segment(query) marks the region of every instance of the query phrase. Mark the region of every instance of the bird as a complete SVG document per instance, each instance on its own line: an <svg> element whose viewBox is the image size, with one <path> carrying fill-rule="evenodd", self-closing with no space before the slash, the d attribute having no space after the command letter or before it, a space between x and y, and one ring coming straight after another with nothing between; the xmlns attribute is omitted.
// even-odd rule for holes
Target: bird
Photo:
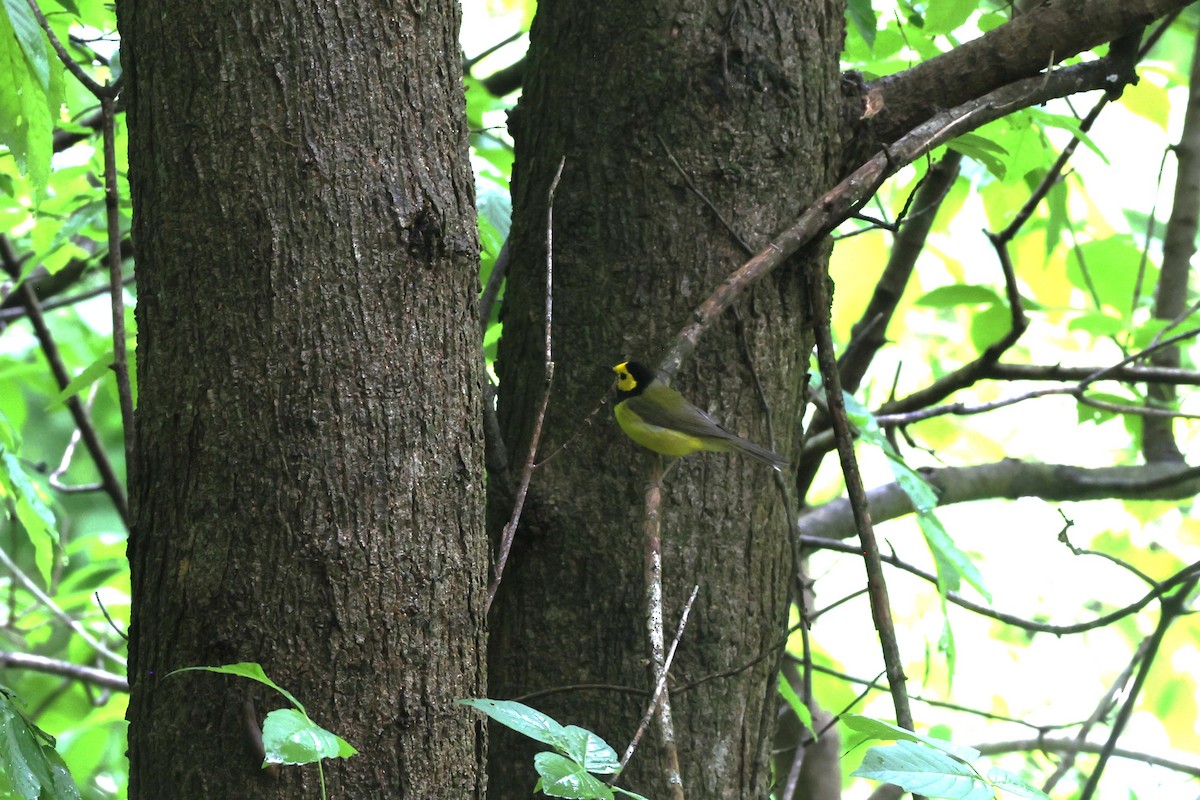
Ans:
<svg viewBox="0 0 1200 800"><path fill-rule="evenodd" d="M693 405L652 369L637 361L625 361L611 368L617 376L616 385L617 400L613 414L624 433L635 442L661 455L679 457L702 451L730 451L745 454L777 469L787 466L788 461L772 451L726 430L710 415Z"/></svg>

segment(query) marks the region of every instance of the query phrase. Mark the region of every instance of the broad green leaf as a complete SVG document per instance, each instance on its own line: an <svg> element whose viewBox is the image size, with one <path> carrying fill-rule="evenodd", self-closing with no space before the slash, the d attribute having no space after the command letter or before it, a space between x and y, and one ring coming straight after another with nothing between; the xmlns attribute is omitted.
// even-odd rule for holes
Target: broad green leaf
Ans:
<svg viewBox="0 0 1200 800"><path fill-rule="evenodd" d="M23 55L30 70L44 94L49 95L50 89L50 54L47 40L28 3L23 0L3 0L3 6Z"/></svg>
<svg viewBox="0 0 1200 800"><path fill-rule="evenodd" d="M1130 111L1165 130L1170 116L1171 103L1166 88L1151 80L1142 79L1138 83L1124 87L1119 103Z"/></svg>
<svg viewBox="0 0 1200 800"><path fill-rule="evenodd" d="M941 751L956 759L966 762L973 762L981 756L979 751L968 746L956 745L946 740L918 734L888 722L855 714L846 714L840 719L848 728L869 738L890 741L903 741L923 744Z"/></svg>
<svg viewBox="0 0 1200 800"><path fill-rule="evenodd" d="M8 692L0 692L0 786L6 778L13 792L25 800L77 800L80 796L67 768L53 748L53 740L28 721L15 705Z"/></svg>
<svg viewBox="0 0 1200 800"><path fill-rule="evenodd" d="M88 387L93 383L111 372L110 368L114 362L114 355L112 349L97 359L72 379L47 405L47 411L64 403L68 398L76 395Z"/></svg>
<svg viewBox="0 0 1200 800"><path fill-rule="evenodd" d="M931 35L952 33L965 23L975 11L975 4L961 0L930 0L926 8L925 17L925 32Z"/></svg>
<svg viewBox="0 0 1200 800"><path fill-rule="evenodd" d="M1129 235L1121 234L1083 244L1069 256L1067 275L1072 284L1086 292L1090 299L1094 290L1102 305L1110 306L1122 314L1129 313L1133 302L1142 256L1142 252ZM1145 304L1151 299L1153 287L1158 279L1158 266L1151 262L1145 265L1145 274L1141 280L1139 302Z"/></svg>
<svg viewBox="0 0 1200 800"><path fill-rule="evenodd" d="M939 579L939 588L943 595L950 591L957 591L960 584L960 578L965 578L990 604L992 597L984 584L983 578L978 569L966 554L958 548L938 518L930 511L919 511L917 515L918 523L934 557Z"/></svg>
<svg viewBox="0 0 1200 800"><path fill-rule="evenodd" d="M288 691L278 685L266 676L261 666L255 662L241 662L236 664L216 666L199 666L180 668L169 673L167 677L180 673L194 671L202 671L239 676L251 679L269 687L280 693L292 703L294 707L302 713L306 713L304 706Z"/></svg>
<svg viewBox="0 0 1200 800"><path fill-rule="evenodd" d="M801 699L782 671L777 674L777 688L779 693L788 703L792 711L805 726L816 737L817 733L813 725L810 711L807 706Z"/></svg>
<svg viewBox="0 0 1200 800"><path fill-rule="evenodd" d="M1003 157L1009 155L1008 151L1000 144L977 133L969 133L958 137L948 143L948 147L980 163L998 179L1003 180L1007 175L1008 167Z"/></svg>
<svg viewBox="0 0 1200 800"><path fill-rule="evenodd" d="M45 189L49 176L54 117L61 101L62 83L59 69L51 69L45 39L27 4L21 0L4 0L0 17L0 143L9 148L21 173L28 174L39 195Z"/></svg>
<svg viewBox="0 0 1200 800"><path fill-rule="evenodd" d="M1067 324L1067 331L1082 331L1097 336L1113 336L1124 332L1127 326L1127 321L1119 317L1111 311L1100 310L1082 313L1070 319Z"/></svg>
<svg viewBox="0 0 1200 800"><path fill-rule="evenodd" d="M43 795L41 800L81 800L81 795L68 767L59 753L51 745L42 744L42 753L48 763L51 779L51 787L43 787Z"/></svg>
<svg viewBox="0 0 1200 800"><path fill-rule="evenodd" d="M536 789L551 797L570 798L577 800L588 800L592 799L613 800L614 795L612 789L590 774L578 763L557 753L541 752L534 757L535 768L540 776Z"/></svg>
<svg viewBox="0 0 1200 800"><path fill-rule="evenodd" d="M263 767L273 764L294 765L313 763L324 758L345 758L356 754L357 750L339 737L314 723L306 715L295 709L278 709L268 714L263 725L263 744L266 755Z"/></svg>
<svg viewBox="0 0 1200 800"><path fill-rule="evenodd" d="M1067 203L1069 194L1065 181L1059 179L1050 187L1045 200L1046 215L1045 228L1045 252L1048 257L1055 249L1061 241L1063 232L1066 231L1069 218Z"/></svg>
<svg viewBox="0 0 1200 800"><path fill-rule="evenodd" d="M958 284L935 288L915 301L917 305L939 308L948 308L966 305L997 304L1002 302L1001 297L990 287L981 285Z"/></svg>
<svg viewBox="0 0 1200 800"><path fill-rule="evenodd" d="M1080 122L1076 117L1051 113L1041 108L1031 108L1025 110L1034 122L1048 128L1058 128L1066 131L1076 138L1086 147L1094 153L1106 164L1110 163L1108 159L1086 132L1082 130Z"/></svg>
<svg viewBox="0 0 1200 800"><path fill-rule="evenodd" d="M969 766L943 752L909 741L901 740L892 745L871 747L867 752L860 767L852 775L892 784L913 793L932 798L953 798L957 800L985 800L995 797L995 790Z"/></svg>
<svg viewBox="0 0 1200 800"><path fill-rule="evenodd" d="M36 565L44 585L49 587L54 563L54 552L60 541L54 515L47 504L49 498L44 498L39 486L32 481L25 472L19 460L11 451L4 449L0 454L0 496L11 495L17 518L34 548Z"/></svg>
<svg viewBox="0 0 1200 800"><path fill-rule="evenodd" d="M617 753L597 734L577 726L569 725L563 728L564 737L563 748L564 754L583 765L588 772L600 774L611 774L620 770L620 762Z"/></svg>
<svg viewBox="0 0 1200 800"><path fill-rule="evenodd" d="M972 343L980 353L1009 334L1012 329L1012 317L1010 309L1005 305L997 304L982 309L972 315L969 332Z"/></svg>
<svg viewBox="0 0 1200 800"><path fill-rule="evenodd" d="M6 450L17 451L20 446L21 438L19 432L9 419L7 415L0 411L0 447Z"/></svg>
<svg viewBox="0 0 1200 800"><path fill-rule="evenodd" d="M543 713L516 701L503 701L484 698L472 698L457 701L458 704L474 708L484 713L494 720L541 743L560 749L565 750L566 738L565 729L557 722Z"/></svg>
<svg viewBox="0 0 1200 800"><path fill-rule="evenodd" d="M966 578L990 602L990 594L984 586L982 576L966 554L957 547L934 513L938 498L932 486L918 472L907 465L884 435L871 412L851 395L843 393L848 418L859 431L863 442L880 448L885 454L898 485L906 492L916 511L918 523L935 560L939 577L939 591L943 594L958 589L960 577Z"/></svg>
<svg viewBox="0 0 1200 800"><path fill-rule="evenodd" d="M991 783L1000 788L1006 793L1020 797L1051 799L1048 795L1012 773L999 767L992 767L988 770L987 778Z"/></svg>
<svg viewBox="0 0 1200 800"><path fill-rule="evenodd" d="M847 7L847 15L852 24L854 29L862 38L868 49L873 48L875 42L877 21L875 13L872 7L872 0L849 0Z"/></svg>

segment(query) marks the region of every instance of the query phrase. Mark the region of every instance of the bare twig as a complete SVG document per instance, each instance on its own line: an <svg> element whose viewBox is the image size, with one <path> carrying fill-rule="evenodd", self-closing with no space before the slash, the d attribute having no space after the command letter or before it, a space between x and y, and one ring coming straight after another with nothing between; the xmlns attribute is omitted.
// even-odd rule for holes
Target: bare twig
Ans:
<svg viewBox="0 0 1200 800"><path fill-rule="evenodd" d="M784 262L801 248L828 232L873 196L883 181L904 166L951 139L1020 108L1079 91L1109 87L1111 78L1107 65L1099 61L1062 68L1046 75L1019 81L932 117L871 158L807 209L797 221L731 274L695 311L694 321L681 330L662 363L666 373L672 374L712 323L743 291Z"/></svg>
<svg viewBox="0 0 1200 800"><path fill-rule="evenodd" d="M0 668L26 670L56 675L91 684L114 691L129 692L128 681L124 676L104 670L85 666L33 654L0 651Z"/></svg>
<svg viewBox="0 0 1200 800"><path fill-rule="evenodd" d="M912 731L913 722L906 689L904 671L891 613L886 583L866 497L853 448L853 440L847 419L830 329L828 280L824 270L809 273L808 287L812 306L818 361L824 384L843 474L864 558L873 621L878 632L898 725Z"/></svg>
<svg viewBox="0 0 1200 800"><path fill-rule="evenodd" d="M654 691L645 713L620 762L620 768L608 782L611 786L626 767L658 708L660 699L666 690L669 671L672 664L692 607L698 593L699 585L696 585L682 611L675 635L666 656L661 673L658 677Z"/></svg>
<svg viewBox="0 0 1200 800"><path fill-rule="evenodd" d="M97 431L78 396L70 396L65 402L99 473L106 492L112 500L126 527L130 524L128 504L124 489L112 466L102 445ZM65 388L71 380L49 327L46 322L36 295L28 284L22 284L23 304L48 364L60 389ZM0 233L0 262L9 274L19 275L18 265L7 237Z"/></svg>
<svg viewBox="0 0 1200 800"><path fill-rule="evenodd" d="M664 642L664 615L662 577L662 549L660 527L660 516L663 469L661 456L654 455L650 484L646 488L644 526L645 568L644 573L647 608L647 623L651 649L651 659L655 677L659 726L666 760L667 782L674 800L684 800L683 785L674 733L669 693L666 688L667 672ZM626 755L633 755L631 748Z"/></svg>
<svg viewBox="0 0 1200 800"><path fill-rule="evenodd" d="M27 0L29 6L46 35L50 43L62 63L81 84L93 95L99 99L114 98L119 92L119 85L100 85L72 58L49 24L45 16L35 0Z"/></svg>
<svg viewBox="0 0 1200 800"><path fill-rule="evenodd" d="M1159 584L1139 600L1092 620L1066 625L1058 625L1022 618L972 602L953 592L947 595L948 601L970 611L1027 631L1045 633L1056 636L1077 634L1105 627L1137 612L1178 585L1200 575L1200 562L1196 562L1179 571L1169 579ZM828 549L849 554L862 555L861 548L849 543L838 540L804 536L801 542L807 547ZM881 555L882 561L937 585L937 576L907 563L892 555Z"/></svg>
<svg viewBox="0 0 1200 800"><path fill-rule="evenodd" d="M1169 464L1088 468L1062 464L1049 464L1006 459L996 462L971 466L921 469L922 476L934 489L942 506L982 499L1032 497L1056 501L1076 501L1100 499L1159 499L1176 500L1193 497L1200 491L1200 468ZM843 538L853 535L852 515L848 500L841 498L805 511L799 522L806 534L820 537ZM867 495L874 521L879 522L913 513L912 500L896 482L870 489Z"/></svg>
<svg viewBox="0 0 1200 800"><path fill-rule="evenodd" d="M1109 736L1100 752L1099 758L1079 796L1079 800L1091 800L1098 786L1100 778L1132 713L1163 639L1171 624L1187 611L1187 605L1200 577L1193 577L1169 597L1163 598L1161 616L1153 633L1148 637L1144 656L1134 681L1125 696Z"/></svg>
<svg viewBox="0 0 1200 800"><path fill-rule="evenodd" d="M72 433L58 466L47 478L47 483L61 493L83 493L104 490L104 483L99 483L68 485L61 480L62 476L69 470L75 450L81 438L80 430L77 426ZM99 387L98 381L91 386L85 410L90 414L95 396Z"/></svg>
<svg viewBox="0 0 1200 800"><path fill-rule="evenodd" d="M1039 365L998 363L987 367L980 376L986 379L1017 381L1084 381L1095 382L1095 377L1103 368L1088 366ZM1200 372L1191 370L1144 366L1126 365L1107 370L1104 380L1142 383L1167 383L1179 386L1200 386Z"/></svg>
<svg viewBox="0 0 1200 800"><path fill-rule="evenodd" d="M136 469L136 431L126 342L124 291L122 281L120 244L121 238L115 140L115 93L107 91L99 95L103 119L104 166L104 182L108 247L108 261L112 312L114 360L112 368L116 377L123 429L127 477Z"/></svg>
<svg viewBox="0 0 1200 800"><path fill-rule="evenodd" d="M492 578L487 591L484 613L488 613L498 589L521 515L535 463L536 453L549 400L554 371L552 347L553 289L553 249L552 245L553 199L565 165L565 157L561 161L548 190L545 322L545 383L541 405L535 421L527 456L518 487L512 514L502 533L500 546Z"/></svg>
<svg viewBox="0 0 1200 800"><path fill-rule="evenodd" d="M2 548L0 548L0 564L6 567L18 582L56 617L63 622L91 647L104 656L123 666L127 663L125 658L117 654L93 636L77 621L69 615L60 607L27 576Z"/></svg>

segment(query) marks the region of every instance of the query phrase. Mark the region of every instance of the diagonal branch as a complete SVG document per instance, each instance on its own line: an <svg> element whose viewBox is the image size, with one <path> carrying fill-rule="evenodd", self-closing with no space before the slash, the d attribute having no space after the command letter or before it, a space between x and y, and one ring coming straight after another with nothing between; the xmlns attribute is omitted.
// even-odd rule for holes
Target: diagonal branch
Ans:
<svg viewBox="0 0 1200 800"><path fill-rule="evenodd" d="M998 462L976 466L921 470L921 474L936 490L940 506L986 499L1032 497L1061 502L1108 498L1125 499L1183 499L1200 494L1200 468L1176 464L1157 464L1138 466L1121 466L1091 469L1067 465L1034 463L1006 459ZM802 513L799 523L805 535L827 538L845 538L855 534L850 505L846 498L840 498ZM910 498L896 482L869 490L867 496L873 519L879 523L915 512Z"/></svg>
<svg viewBox="0 0 1200 800"><path fill-rule="evenodd" d="M784 231L729 276L694 312L694 320L682 329L660 365L671 375L695 347L701 335L746 289L779 266L799 250L830 231L872 197L884 180L905 166L953 138L1021 108L1082 91L1113 87L1117 79L1106 63L1099 61L1061 69L1042 77L1020 81L933 116L876 154L808 208L792 226Z"/></svg>
<svg viewBox="0 0 1200 800"><path fill-rule="evenodd" d="M875 140L888 141L926 117L932 108L954 106L1008 84L1042 73L1047 80L1055 73L1045 68L1102 44L1114 41L1190 4L1193 0L1061 0L1046 2L975 39L903 71L877 79L868 85L869 106L884 109L876 118ZM1120 80L1128 80L1127 72Z"/></svg>

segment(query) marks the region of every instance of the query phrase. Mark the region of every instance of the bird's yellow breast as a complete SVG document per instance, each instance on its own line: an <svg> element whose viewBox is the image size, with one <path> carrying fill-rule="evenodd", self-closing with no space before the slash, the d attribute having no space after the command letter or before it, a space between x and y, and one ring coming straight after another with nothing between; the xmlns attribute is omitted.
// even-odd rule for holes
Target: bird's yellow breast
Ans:
<svg viewBox="0 0 1200 800"><path fill-rule="evenodd" d="M637 443L659 454L675 457L685 456L701 450L712 449L702 438L648 423L629 407L628 402L621 402L614 407L614 414L622 430Z"/></svg>

